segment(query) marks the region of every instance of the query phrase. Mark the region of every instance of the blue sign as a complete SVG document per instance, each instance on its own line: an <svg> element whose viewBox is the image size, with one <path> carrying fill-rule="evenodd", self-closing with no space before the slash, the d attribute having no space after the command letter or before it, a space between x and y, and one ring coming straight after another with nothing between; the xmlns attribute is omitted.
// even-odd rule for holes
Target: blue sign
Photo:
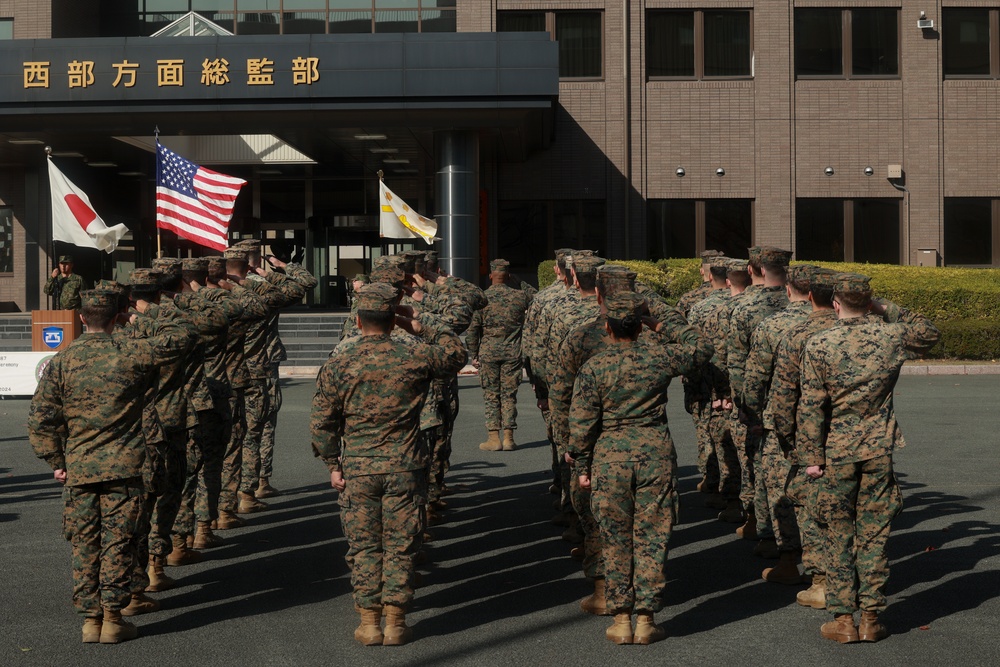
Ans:
<svg viewBox="0 0 1000 667"><path fill-rule="evenodd" d="M43 339L44 344L50 348L54 349L59 347L62 344L64 335L62 327L51 326L42 329Z"/></svg>

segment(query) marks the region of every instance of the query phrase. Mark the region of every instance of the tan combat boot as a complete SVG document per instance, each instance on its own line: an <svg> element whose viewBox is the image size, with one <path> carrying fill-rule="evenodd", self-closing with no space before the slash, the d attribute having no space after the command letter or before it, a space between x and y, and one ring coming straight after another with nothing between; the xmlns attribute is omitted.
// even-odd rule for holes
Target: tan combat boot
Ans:
<svg viewBox="0 0 1000 667"><path fill-rule="evenodd" d="M192 544L193 549L209 549L225 545L225 540L212 532L210 521L197 521L196 530Z"/></svg>
<svg viewBox="0 0 1000 667"><path fill-rule="evenodd" d="M100 636L100 644L115 644L124 641L136 638L138 634L137 628L129 622L124 620L120 611L114 611L105 609L103 619Z"/></svg>
<svg viewBox="0 0 1000 667"><path fill-rule="evenodd" d="M382 644L385 646L397 646L407 644L412 638L412 629L407 626L405 620L405 611L400 607L389 605L384 606L385 614L385 626Z"/></svg>
<svg viewBox="0 0 1000 667"><path fill-rule="evenodd" d="M605 593L605 579L602 577L593 579L594 589L592 594L582 599L579 604L581 609L586 613L602 616L609 615Z"/></svg>
<svg viewBox="0 0 1000 667"><path fill-rule="evenodd" d="M269 484L269 478L263 477L259 479L259 486L255 489L254 494L256 498L268 498L281 495L281 491Z"/></svg>
<svg viewBox="0 0 1000 667"><path fill-rule="evenodd" d="M627 645L633 643L633 631L630 612L627 611L615 614L614 620L614 624L606 630L606 636L609 640L618 645Z"/></svg>
<svg viewBox="0 0 1000 667"><path fill-rule="evenodd" d="M86 617L82 627L82 643L99 643L102 627L102 617Z"/></svg>
<svg viewBox="0 0 1000 667"><path fill-rule="evenodd" d="M858 629L854 624L853 614L837 614L834 620L823 624L821 627L821 637L843 643L853 643L859 641L859 634Z"/></svg>
<svg viewBox="0 0 1000 667"><path fill-rule="evenodd" d="M376 607L371 609L359 609L361 620L360 624L354 633L355 640L365 646L383 645L383 633L381 627L382 607Z"/></svg>
<svg viewBox="0 0 1000 667"><path fill-rule="evenodd" d="M754 513L750 508L746 512L746 520L743 525L736 529L736 535L743 539L754 541L758 540L757 525L756 517Z"/></svg>
<svg viewBox="0 0 1000 667"><path fill-rule="evenodd" d="M709 493L713 490L709 488L707 477L703 476L696 486L696 491L704 493Z"/></svg>
<svg viewBox="0 0 1000 667"><path fill-rule="evenodd" d="M865 642L876 642L888 636L888 632L885 626L879 621L877 612L871 611L862 611L860 623L858 630L858 640Z"/></svg>
<svg viewBox="0 0 1000 667"><path fill-rule="evenodd" d="M142 614L155 612L160 609L160 603L142 593L133 593L129 605L121 610L122 616L133 616Z"/></svg>
<svg viewBox="0 0 1000 667"><path fill-rule="evenodd" d="M513 437L514 429L504 429L504 434L502 444L502 451L514 451L517 447Z"/></svg>
<svg viewBox="0 0 1000 667"><path fill-rule="evenodd" d="M147 571L149 582L145 590L147 592L159 592L171 589L176 586L176 581L164 573L165 557L149 556L150 561Z"/></svg>
<svg viewBox="0 0 1000 667"><path fill-rule="evenodd" d="M226 510L220 510L218 519L213 523L212 528L219 530L227 530L237 528L244 526L244 521L234 513Z"/></svg>
<svg viewBox="0 0 1000 667"><path fill-rule="evenodd" d="M166 559L166 564L170 566L182 566L189 565L201 562L204 559L201 553L188 548L185 537L181 535L174 534L172 537L172 550Z"/></svg>
<svg viewBox="0 0 1000 667"><path fill-rule="evenodd" d="M744 515L741 502L737 499L726 500L726 506L718 516L718 520L724 522L734 524L740 524L744 523Z"/></svg>
<svg viewBox="0 0 1000 667"><path fill-rule="evenodd" d="M247 514L265 511L269 509L268 505L256 499L252 494L240 491L238 494L238 503L237 514Z"/></svg>
<svg viewBox="0 0 1000 667"><path fill-rule="evenodd" d="M815 609L826 609L826 601L825 574L812 574L812 584L809 589L797 593L796 600L798 604Z"/></svg>
<svg viewBox="0 0 1000 667"><path fill-rule="evenodd" d="M501 451L503 447L499 437L499 430L490 430L488 433L488 437L486 441L480 444L479 447L482 451Z"/></svg>
<svg viewBox="0 0 1000 667"><path fill-rule="evenodd" d="M634 635L634 643L642 645L646 645L663 640L666 635L665 630L661 627L655 624L654 615L652 612L645 612L641 611L637 613L637 620Z"/></svg>
<svg viewBox="0 0 1000 667"><path fill-rule="evenodd" d="M798 563L801 551L786 551L779 554L779 564L775 567L763 569L762 577L766 582L788 585L797 585L803 583L803 578L798 569Z"/></svg>

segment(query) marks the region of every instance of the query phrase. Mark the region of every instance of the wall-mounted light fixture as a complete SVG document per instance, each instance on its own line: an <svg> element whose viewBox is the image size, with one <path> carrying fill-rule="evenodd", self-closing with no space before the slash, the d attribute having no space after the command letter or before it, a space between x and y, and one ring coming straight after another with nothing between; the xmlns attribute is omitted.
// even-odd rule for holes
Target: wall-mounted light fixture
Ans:
<svg viewBox="0 0 1000 667"><path fill-rule="evenodd" d="M829 166L825 168L824 173L828 176L833 176L835 172L833 168Z"/></svg>
<svg viewBox="0 0 1000 667"><path fill-rule="evenodd" d="M724 176L726 172L724 168L720 167L716 169L716 175L720 177Z"/></svg>
<svg viewBox="0 0 1000 667"><path fill-rule="evenodd" d="M917 23L918 28L922 30L934 30L934 21L931 19L927 19L925 11L921 11Z"/></svg>
<svg viewBox="0 0 1000 667"><path fill-rule="evenodd" d="M682 167L678 167L675 172L677 177L684 177L686 173L685 169Z"/></svg>
<svg viewBox="0 0 1000 667"><path fill-rule="evenodd" d="M872 176L874 173L874 169L870 166L868 166L864 168L864 174L867 176Z"/></svg>

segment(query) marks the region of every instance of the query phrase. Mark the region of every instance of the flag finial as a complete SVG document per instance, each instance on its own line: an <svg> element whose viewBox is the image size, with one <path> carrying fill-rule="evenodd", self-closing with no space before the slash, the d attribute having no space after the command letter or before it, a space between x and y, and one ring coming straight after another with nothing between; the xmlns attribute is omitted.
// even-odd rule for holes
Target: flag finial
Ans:
<svg viewBox="0 0 1000 667"><path fill-rule="evenodd" d="M377 174L379 178L380 181L384 181L383 180L384 173L383 170L379 169L377 172Z"/></svg>
<svg viewBox="0 0 1000 667"><path fill-rule="evenodd" d="M51 157L52 151L52 147L47 145L44 147L44 151L47 157Z"/></svg>

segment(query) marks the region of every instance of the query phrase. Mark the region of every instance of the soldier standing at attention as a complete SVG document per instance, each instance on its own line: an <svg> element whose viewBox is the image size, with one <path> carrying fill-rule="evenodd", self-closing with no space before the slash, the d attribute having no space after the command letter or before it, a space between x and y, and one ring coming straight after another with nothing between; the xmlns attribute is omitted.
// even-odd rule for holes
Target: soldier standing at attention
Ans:
<svg viewBox="0 0 1000 667"><path fill-rule="evenodd" d="M44 293L53 297L53 308L67 310L80 308L81 304L80 292L85 287L83 278L73 272L74 263L72 255L63 255L59 257L58 267L53 270L43 289Z"/></svg>
<svg viewBox="0 0 1000 667"><path fill-rule="evenodd" d="M902 508L902 497L894 475L892 457L894 449L904 444L893 410L893 392L902 364L931 350L941 333L925 318L889 302L873 302L868 276L843 274L837 278L833 301L840 325L814 335L806 345L802 369L802 393L797 414L799 458L808 476L820 483L819 506L828 526L829 558L826 582L826 607L836 618L821 627L822 637L843 643L880 640L889 634L878 618L887 605L885 591L889 570L885 549L892 519ZM860 627L854 625L853 612L861 608Z"/></svg>
<svg viewBox="0 0 1000 667"><path fill-rule="evenodd" d="M665 414L669 381L704 364L712 354L712 346L690 324L663 324L649 316L644 297L625 291L605 301L609 345L582 365L575 382L570 417L570 454L580 486L592 489L594 512L600 527L606 583L605 591L608 610L615 615L615 622L605 634L615 644L647 644L664 639L665 631L654 624L654 614L663 607L662 594L666 584L665 566L668 543L677 514L676 457ZM648 340L638 340L644 323L656 334ZM632 611L637 613L636 628L631 627Z"/></svg>
<svg viewBox="0 0 1000 667"><path fill-rule="evenodd" d="M489 302L486 308L476 311L467 333L466 341L473 364L478 368L484 395L488 439L479 445L482 451L513 451L516 447L513 436L516 425L517 410L516 397L522 374L521 337L525 315L531 299L526 292L508 285L509 262L501 258L491 261L491 286L485 291ZM499 437L501 427L504 432L502 443Z"/></svg>
<svg viewBox="0 0 1000 667"><path fill-rule="evenodd" d="M347 559L351 568L355 602L362 619L353 636L364 645L405 645L413 634L405 622L405 612L413 597L414 558L421 546L423 508L427 492L427 454L419 436L421 408L433 379L450 377L464 365L468 356L460 339L450 331L410 317L412 309L398 307L399 289L384 283L374 283L359 289L357 323L362 336L341 344L319 371L310 424L314 452L329 468L332 487L340 492L341 519L349 547ZM390 337L395 326L425 341L425 345L411 346ZM385 631L379 626L385 609Z"/></svg>
<svg viewBox="0 0 1000 667"><path fill-rule="evenodd" d="M82 637L84 643L116 643L137 637L137 629L120 614L132 599L132 578L138 559L135 533L143 505L142 471L146 448L142 432L144 393L157 366L178 361L189 343L183 328L169 321L154 325L155 334L122 349L111 336L119 309L119 294L109 291L86 291L81 294L81 318L87 332L51 360L40 381L31 404L28 422L29 438L35 453L52 467L55 479L65 485L64 531L73 548L73 603L84 618Z"/></svg>

